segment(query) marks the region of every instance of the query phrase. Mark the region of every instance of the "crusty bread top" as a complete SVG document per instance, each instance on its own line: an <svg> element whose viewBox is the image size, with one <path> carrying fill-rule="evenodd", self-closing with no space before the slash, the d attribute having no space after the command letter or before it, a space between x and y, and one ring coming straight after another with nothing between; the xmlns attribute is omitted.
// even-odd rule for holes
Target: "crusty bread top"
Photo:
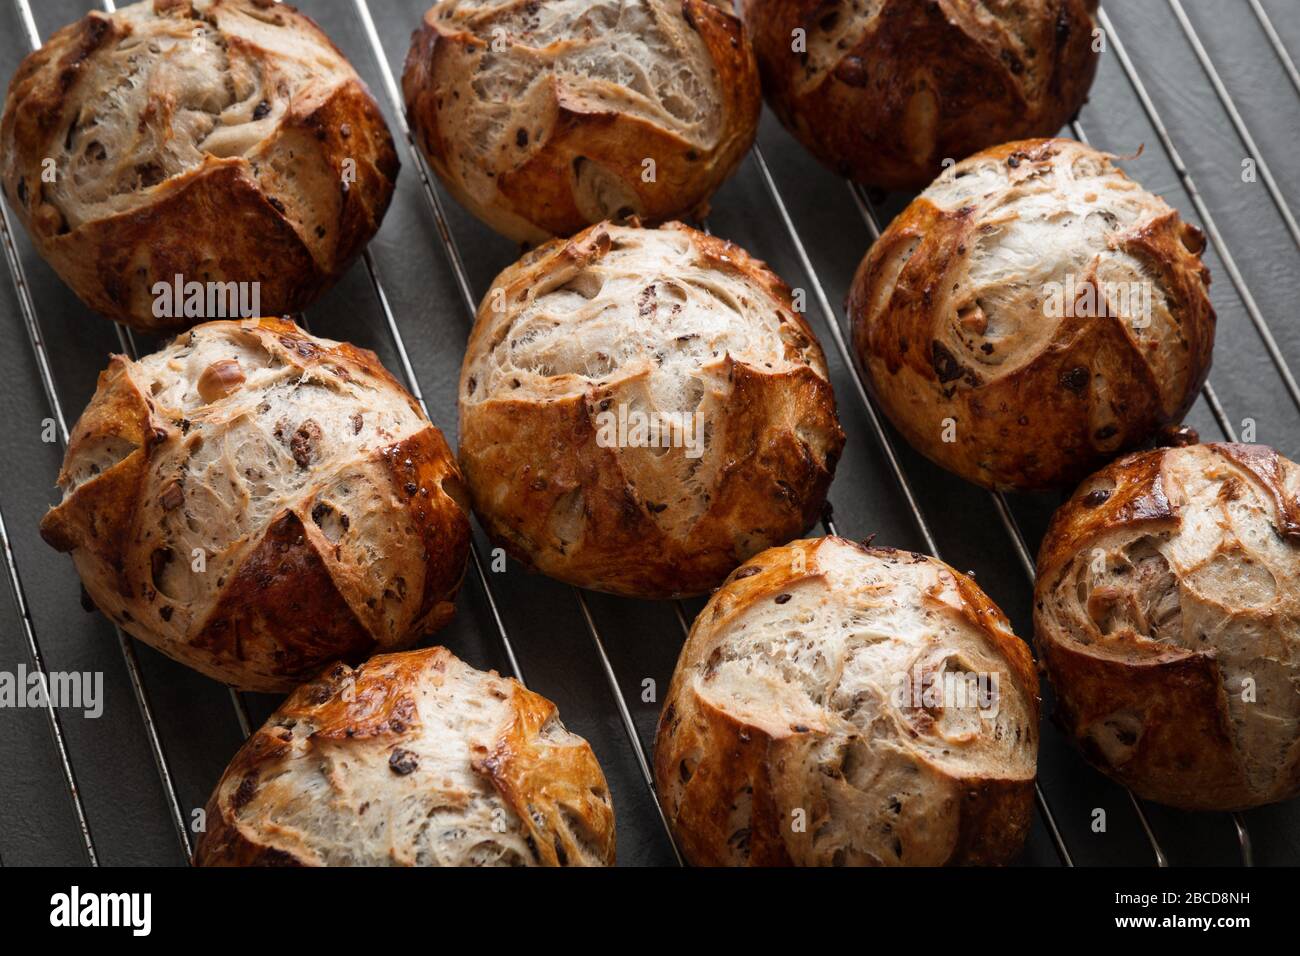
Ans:
<svg viewBox="0 0 1300 956"><path fill-rule="evenodd" d="M940 342L962 361L991 376L1006 376L1037 358L1063 320L1043 313L1044 286L1073 274L1081 281L1095 262L1099 282L1124 283L1150 281L1155 285L1150 327L1127 323L1136 339L1144 339L1172 357L1183 354L1187 332L1172 312L1157 270L1139 256L1131 238L1142 236L1160 219L1178 215L1162 198L1145 190L1114 164L1113 157L1072 140L1027 141L1021 149L995 149L977 155L947 170L919 197L945 215L970 217L976 239L963 253L966 266L961 285L952 296L953 321L940 330ZM1172 412L1185 394L1189 369L1185 363L1167 362L1169 376L1158 381L1166 412Z"/></svg>
<svg viewBox="0 0 1300 956"><path fill-rule="evenodd" d="M761 264L736 247L676 223L654 230L605 223L571 241L557 240L529 254L499 275L481 310L464 375L464 402L473 405L498 397L545 399L585 393L594 385L609 386L646 376L654 410L693 411L701 395L694 381L729 358L775 375L808 365L824 378L828 375L820 348L792 309L788 289Z"/></svg>
<svg viewBox="0 0 1300 956"><path fill-rule="evenodd" d="M104 47L91 42L91 55L68 49L60 72L49 71L49 82L64 81L64 88L49 103L50 113L73 117L69 128L48 128L45 143L32 154L54 159L58 178L45 187L44 198L74 230L83 223L136 209L152 201L151 187L202 165L207 157L252 157L276 132L289 107L303 113L323 102L340 86L356 79L355 71L311 20L289 7L260 0L144 0L109 14L92 13L93 33L111 32L116 41ZM78 23L50 38L51 49L58 49L64 33L87 30Z"/></svg>
<svg viewBox="0 0 1300 956"><path fill-rule="evenodd" d="M236 542L258 543L273 518L367 458L430 427L405 391L368 355L333 341L307 338L292 326L253 322L211 322L180 336L163 349L122 368L135 387L151 398L159 413L184 424L186 439L158 447L151 463L160 494L142 504L161 529L159 536L176 556L153 577L162 595L180 603L172 624L183 626L191 611L201 620L206 607L191 605L203 595L218 596L215 586L247 557ZM113 432L95 428L93 423L76 430L59 480L66 502L85 481L102 473L133 448L119 447ZM202 548L209 557L205 572L195 573L187 556ZM172 485L184 508L167 498ZM320 522L329 538L328 516Z"/></svg>
<svg viewBox="0 0 1300 956"><path fill-rule="evenodd" d="M501 52L480 58L473 73L462 78L442 100L441 126L458 131L454 138L461 148L456 154L460 179L471 191L495 189L488 174L501 150L514 150L520 137L518 107L539 86L554 82L567 100L587 111L633 115L707 149L713 146L723 131L717 74L704 40L661 0L551 0L542 4L516 0L443 0L430 11L431 18L447 33L469 34L485 44L504 43ZM524 141L539 149L545 135L545 117L533 117L539 128L523 127Z"/></svg>
<svg viewBox="0 0 1300 956"><path fill-rule="evenodd" d="M1026 734L1035 735L1036 685L1027 645L1016 637L1004 615L970 580L928 556L884 548L865 548L840 538L802 541L759 555L731 578L701 617L682 658L694 664L689 680L702 701L774 736L788 735L794 725L853 733L867 727L947 772L1028 780L1035 775L1035 748L1024 746ZM1000 673L1002 698L996 719L982 724L975 707L900 707L890 701L899 684L919 666L926 677L938 672Z"/></svg>
<svg viewBox="0 0 1300 956"><path fill-rule="evenodd" d="M1040 550L1036 624L1039 639L1094 658L1131 665L1135 673L1156 665L1208 656L1217 666L1227 710L1230 745L1240 757L1248 787L1264 795L1287 776L1295 777L1300 748L1300 467L1271 449L1258 445L1212 444L1149 451L1124 458L1090 478L1057 513ZM1142 734L1097 735L1110 763L1119 767ZM1255 681L1255 700L1243 699L1246 678Z"/></svg>
<svg viewBox="0 0 1300 956"><path fill-rule="evenodd" d="M465 78L459 109L467 122L465 141L479 158L492 156L504 138L515 139L515 125L508 122L518 102L536 85L554 80L586 109L632 114L704 147L712 146L722 131L718 77L705 42L680 15L681 2L651 0L442 0L431 9L430 16L446 33L469 34L490 47L495 39L502 49L480 59L474 74Z"/></svg>
<svg viewBox="0 0 1300 956"><path fill-rule="evenodd" d="M932 0L951 28L961 31L971 46L986 49L990 62L998 62L1015 83L1025 103L1038 105L1056 74L1055 56L1060 39L1049 35L1062 13L1060 0L1026 0L991 2L980 0ZM865 41L892 26L889 21L900 6L915 5L913 0L830 0L820 15L810 19L803 70L794 76L793 87L800 96L828 81L839 69L841 82L852 82L852 65L845 62L860 53ZM754 5L754 16L762 17L762 0ZM1098 0L1085 0L1085 6L1094 13Z"/></svg>
<svg viewBox="0 0 1300 956"><path fill-rule="evenodd" d="M569 240L553 240L503 271L484 300L470 340L461 379L461 421L488 405L580 399L593 405L593 414L622 405L651 417L660 415L701 416L703 453L689 458L681 448L617 448L625 476L643 499L656 504L655 520L684 542L693 524L708 508L730 466L721 450L731 438L727 418L732 415L730 369L740 364L775 382L784 376L809 375L824 384L829 380L824 358L813 334L792 306L790 290L762 264L731 244L676 223L655 230L603 223ZM811 426L799 435L819 462L838 454L842 437L834 423L826 430ZM790 426L784 419L767 423L773 435Z"/></svg>
<svg viewBox="0 0 1300 956"><path fill-rule="evenodd" d="M1210 368L1216 320L1209 294L1210 275L1200 257L1205 238L1164 202L1118 170L1113 157L1070 139L1013 141L981 152L948 169L887 228L858 268L849 299L855 347L887 414L916 448L947 468L987 487L1026 489L1071 486L1118 453L1138 446L1187 411ZM948 421L956 424L955 436L945 433Z"/></svg>
<svg viewBox="0 0 1300 956"><path fill-rule="evenodd" d="M814 155L841 174L881 188L917 190L933 179L944 164L1003 141L1055 134L1083 104L1100 58L1092 40L1098 0L815 0L737 0L761 65L764 93L785 125Z"/></svg>
<svg viewBox="0 0 1300 956"><path fill-rule="evenodd" d="M554 236L569 236L598 221L635 215L654 223L702 215L709 197L740 163L756 132L761 106L757 64L738 17L719 0L442 0L426 13L405 61L402 84L411 125L431 165L454 196L499 233L532 245Z"/></svg>
<svg viewBox="0 0 1300 956"><path fill-rule="evenodd" d="M59 482L65 499L42 519L41 534L53 547L72 553L87 589L99 608L132 634L214 677L248 689L287 691L331 659L357 660L375 649L397 649L448 622L465 565L470 533L457 467L443 437L370 351L310 336L285 319L202 324L139 362L114 355L93 399L73 429Z"/></svg>
<svg viewBox="0 0 1300 956"><path fill-rule="evenodd" d="M763 552L734 572L699 615L680 657L661 720L655 756L657 780L670 819L696 862L732 865L786 863L801 865L921 864L1004 861L1023 841L1037 754L1037 684L1027 646L1013 634L1004 615L973 582L936 559L887 548L869 548L838 538L799 541ZM991 701L915 696L944 673L979 675L998 680ZM806 813L806 828L793 827L791 813Z"/></svg>
<svg viewBox="0 0 1300 956"><path fill-rule="evenodd" d="M376 657L355 670L341 664L295 692L241 750L227 769L208 806L208 828L195 853L200 865L288 864L327 866L462 866L611 865L614 861L613 809L604 776L587 742L565 729L552 702L497 674L474 669L440 646L429 649Z"/></svg>

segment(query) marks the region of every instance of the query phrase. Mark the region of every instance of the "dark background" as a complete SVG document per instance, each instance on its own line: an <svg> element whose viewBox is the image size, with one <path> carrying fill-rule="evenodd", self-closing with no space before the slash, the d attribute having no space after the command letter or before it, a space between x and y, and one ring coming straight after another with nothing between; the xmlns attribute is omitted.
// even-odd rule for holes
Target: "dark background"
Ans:
<svg viewBox="0 0 1300 956"><path fill-rule="evenodd" d="M125 347L114 326L88 312L35 253L20 229L13 237L16 263L0 269L0 506L5 528L5 583L0 585L0 671L31 665L35 646L49 669L104 672L106 712L98 721L59 711L60 751L47 710L0 710L0 861L7 865L85 863L88 844L68 782L69 766L94 852L103 865L181 864L186 855L178 824L203 803L242 738L239 710L227 690L134 641L123 641L106 618L82 611L73 564L41 542L36 525L55 495L61 445L42 442L42 423L54 415L49 386L70 425L91 395L107 354ZM1104 8L1223 241L1207 251L1220 326L1211 383L1224 411L1221 420L1200 400L1189 421L1208 441L1253 420L1256 438L1300 458L1300 397L1281 376L1278 365L1299 364L1300 243L1263 181L1242 183L1240 166L1250 153L1167 0L1111 0ZM428 3L421 0L303 0L300 4L347 54L383 106L405 164L392 209L365 259L306 316L313 332L372 348L399 378L405 369L395 327L433 419L454 441L456 382L470 319L465 293L476 300L518 252L436 191L469 286L461 285L439 234L435 208L405 141L381 62L399 77L410 35ZM436 637L473 665L510 672L503 630L530 686L556 701L567 724L592 742L614 792L621 865L672 864L674 858L618 705L621 692L640 747L649 754L658 706L641 700L644 679L665 691L683 635L676 607L578 592L515 567L487 577L501 627L481 581L471 569L454 623ZM709 227L769 262L791 285L807 290L808 316L827 353L849 443L831 494L838 533L922 551L928 544L885 455L829 323L842 322L843 296L872 233L846 183L818 165L766 114L758 144L773 181L753 154L715 197ZM1276 182L1283 202L1300 211L1300 81L1284 65L1249 0L1182 0L1186 15ZM1027 637L1031 589L1021 554L992 497L917 457L891 433L897 458L943 558L976 577ZM1044 719L1039 784L1071 857L1079 865L1152 865L1157 852L1129 795L1082 763ZM1122 154L1144 153L1125 169L1203 227L1190 190L1109 41L1095 86L1079 122L1094 145ZM1180 812L1143 805L1155 841L1171 864L1240 864L1244 855L1232 816ZM1295 801L1241 815L1256 864L1300 864L1300 806ZM0 0L0 76L7 81L30 48L25 2ZM1009 505L1032 554L1058 497L1014 496ZM31 20L41 38L95 6L93 0L31 0ZM1300 57L1300 1L1259 0L1291 57ZM1040 813L1023 858L1027 865L1060 865L1061 858ZM239 703L258 724L277 701L243 694ZM897 212L909 196L874 197L883 220ZM1091 831L1094 808L1106 810L1107 832ZM1222 248L1241 277L1232 282ZM1271 357L1261 324L1277 342ZM42 368L33 337L49 360Z"/></svg>

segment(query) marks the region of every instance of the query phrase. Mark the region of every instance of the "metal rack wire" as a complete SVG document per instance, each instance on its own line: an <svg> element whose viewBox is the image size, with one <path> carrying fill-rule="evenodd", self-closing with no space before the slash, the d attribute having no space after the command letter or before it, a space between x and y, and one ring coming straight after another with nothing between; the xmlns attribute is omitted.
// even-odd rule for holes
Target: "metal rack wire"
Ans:
<svg viewBox="0 0 1300 956"><path fill-rule="evenodd" d="M114 626L153 757L168 801L168 807L177 836L188 858L191 847L188 829L154 717L150 699L142 678L134 644L118 627ZM13 242L13 228L7 206L3 211L3 240L7 260L16 285L20 291L20 302L31 343L57 426L61 444L66 449L69 438L69 428L58 398L50 365L25 276ZM93 842L85 817L84 807L69 763L67 770L70 788L83 829L89 862L97 863ZM27 0L16 0L32 50L41 45ZM49 678L30 619L25 617L33 653L33 662L48 687ZM55 708L50 706L49 711L61 754L66 759L66 754ZM10 580L15 584L17 601L26 606L16 566L10 565ZM6 533L3 542L7 560L12 561L12 551ZM126 347L127 341L120 326L117 331Z"/></svg>
<svg viewBox="0 0 1300 956"><path fill-rule="evenodd" d="M756 144L750 156L778 220L809 285L831 344L851 377L853 395L929 554L940 556L940 547L890 433L871 397L826 290L762 148ZM1295 406L1300 410L1300 388L1257 302L1116 30L1103 10L1101 24L1142 109L1165 150L1238 295ZM368 0L352 0L352 6L373 56L391 112L396 121L466 315L472 322L479 301L441 198L405 118L401 95ZM0 239L44 396L64 448L68 438L68 425L31 289L16 244L9 210L0 204ZM634 756L657 820L678 864L682 863L654 789L650 764L606 642L585 593L571 589L628 746ZM114 628L179 846L187 859L192 848L186 818L132 640ZM1270 196L1299 249L1300 233L1285 197L1180 0L1167 0L1248 154L1255 160ZM368 249L361 259L408 389L428 414L424 393L374 255ZM60 769L75 810L87 862L97 865L99 858L59 713L47 707L50 733L58 753ZM500 651L511 673L523 682L520 660L477 543L472 550L473 580L487 607ZM31 663L48 680L48 668L26 600L23 580L0 509L0 540ZM1011 546L1011 554L1033 585L1034 563L1010 503L998 492L990 497ZM1042 786L1037 787L1036 808L1061 864L1072 866L1075 861ZM1299 94L1300 79L1286 47L1259 0L1247 1ZM850 183L847 187L872 239L881 233L881 215L865 190ZM1129 792L1129 801L1159 867L1170 862L1140 801ZM1205 402L1226 438L1236 440L1236 433L1212 385L1205 384ZM1231 814L1242 864L1253 863L1251 837L1242 816ZM29 0L12 0L32 48L40 43ZM231 692L235 716L243 735L248 735L250 720L244 699ZM117 333L123 352L134 357L140 352L130 331L118 326ZM671 606L683 636L689 632L689 613L680 601ZM822 523L828 535L838 533L830 512ZM1086 142L1085 130L1076 121L1073 135ZM105 9L114 10L113 0L101 0Z"/></svg>

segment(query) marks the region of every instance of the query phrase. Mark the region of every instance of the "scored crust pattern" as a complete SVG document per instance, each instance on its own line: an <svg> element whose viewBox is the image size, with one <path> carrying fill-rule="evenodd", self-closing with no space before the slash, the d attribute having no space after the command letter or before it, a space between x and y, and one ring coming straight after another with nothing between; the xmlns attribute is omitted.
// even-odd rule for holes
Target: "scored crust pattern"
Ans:
<svg viewBox="0 0 1300 956"><path fill-rule="evenodd" d="M600 224L571 239L543 245L501 274L481 306L461 375L461 459L478 514L491 534L518 558L550 575L583 586L642 597L702 593L755 552L797 536L817 518L843 443L823 354L780 279L735 246L676 223L657 230ZM604 429L604 422L639 420L682 422L681 442L644 440Z"/></svg>
<svg viewBox="0 0 1300 956"><path fill-rule="evenodd" d="M901 865L990 864L1007 862L1021 849L1032 813L1037 747L1037 686L1028 649L1011 631L1006 619L975 584L936 559L886 548L868 548L834 537L766 550L735 572L701 612L682 650L661 717L655 751L655 777L664 808L686 858L699 865ZM985 675L992 699L924 697L925 686L940 686L946 675Z"/></svg>
<svg viewBox="0 0 1300 956"><path fill-rule="evenodd" d="M91 599L129 633L215 678L248 689L284 692L336 657L358 660L373 650L400 648L449 621L468 553L469 528L458 469L444 438L370 352L310 336L287 321L205 323L137 363L115 355L87 409L73 428L60 480L64 498L42 521L42 535L56 548L71 552Z"/></svg>
<svg viewBox="0 0 1300 956"><path fill-rule="evenodd" d="M1239 809L1289 798L1300 786L1300 468L1267 446L1213 444L1149 451L1122 459L1087 480L1054 518L1040 551L1035 613L1036 632L1045 668L1056 690L1059 719L1092 762L1146 798L1190 809Z"/></svg>
<svg viewBox="0 0 1300 956"><path fill-rule="evenodd" d="M209 866L601 866L615 863L614 811L605 778L587 742L564 728L552 703L511 680L471 668L442 647L376 657L356 669L340 664L296 691L244 745L219 782L207 806L208 827L195 848L195 864Z"/></svg>

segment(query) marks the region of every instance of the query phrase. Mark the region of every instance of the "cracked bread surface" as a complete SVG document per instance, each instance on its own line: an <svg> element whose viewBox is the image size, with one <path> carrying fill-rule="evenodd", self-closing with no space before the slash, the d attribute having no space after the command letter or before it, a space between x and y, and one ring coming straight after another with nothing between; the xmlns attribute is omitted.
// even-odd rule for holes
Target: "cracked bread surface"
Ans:
<svg viewBox="0 0 1300 956"><path fill-rule="evenodd" d="M944 173L896 219L867 253L854 279L849 298L854 347L885 412L914 447L948 470L985 487L1022 490L1069 487L1110 459L1147 441L1162 427L1182 420L1209 373L1216 321L1209 297L1209 274L1200 257L1205 238L1170 206L1124 175L1111 156L1071 140L1033 140L1001 145L972 157Z"/></svg>
<svg viewBox="0 0 1300 956"><path fill-rule="evenodd" d="M92 601L127 632L205 674L246 690L287 691L334 658L359 660L373 651L402 648L450 621L468 553L469 527L458 467L441 434L370 352L311 336L286 320L267 319L200 325L139 362L114 355L89 405L73 429L59 482L64 498L42 519L42 536L58 550L70 552Z"/></svg>
<svg viewBox="0 0 1300 956"><path fill-rule="evenodd" d="M790 866L996 864L1011 861L1023 843L1032 817L1038 734L1037 684L1028 648L1012 632L1004 616L971 580L931 557L832 538L799 541L760 553L732 574L696 619L679 659L659 723L653 762L657 789L681 851L696 866ZM957 690L958 675L985 676L987 696ZM946 674L955 693L926 697L925 687L943 688Z"/></svg>
<svg viewBox="0 0 1300 956"><path fill-rule="evenodd" d="M873 186L902 190L919 190L940 173L944 162L958 161L982 149L1007 141L1055 135L1084 104L1100 58L1095 39L1097 0L742 0L737 4L753 38L768 102L787 128L810 152L839 174Z"/></svg>
<svg viewBox="0 0 1300 956"><path fill-rule="evenodd" d="M568 236L597 221L635 215L650 223L704 213L709 197L739 164L755 135L761 103L756 63L741 25L727 3L698 0L443 0L430 8L412 42L402 79L407 109L429 162L458 201L495 230L518 241L536 243L553 236Z"/></svg>
<svg viewBox="0 0 1300 956"><path fill-rule="evenodd" d="M1209 444L1144 452L1124 458L1089 478L1056 514L1040 551L1034 627L1042 662L1056 692L1058 720L1091 762L1145 798L1188 809L1240 809L1283 800L1300 793L1300 482L1300 468L1270 448L1261 445Z"/></svg>
<svg viewBox="0 0 1300 956"><path fill-rule="evenodd" d="M460 381L460 455L476 511L492 538L525 564L569 583L630 596L657 597L704 593L751 554L799 535L818 518L843 442L823 354L782 281L734 245L677 224L651 229L601 223L570 239L549 242L504 271L483 300L467 351ZM658 433L634 430L637 421L660 423Z"/></svg>
<svg viewBox="0 0 1300 956"><path fill-rule="evenodd" d="M310 19L289 6L264 0L145 0L109 13L95 11L54 34L22 63L9 88L0 135L0 184L39 251L92 310L145 331L169 331L195 322L178 315L155 315L153 287L181 275L185 281L258 283L263 314L299 312L332 284L375 232L389 204L399 165L393 143L372 96L341 53Z"/></svg>
<svg viewBox="0 0 1300 956"><path fill-rule="evenodd" d="M441 647L378 656L355 669L339 663L293 693L239 751L217 785L207 806L207 828L196 844L194 863L204 866L601 866L615 863L613 804L603 773L587 742L564 727L553 703L510 679L472 668Z"/></svg>

